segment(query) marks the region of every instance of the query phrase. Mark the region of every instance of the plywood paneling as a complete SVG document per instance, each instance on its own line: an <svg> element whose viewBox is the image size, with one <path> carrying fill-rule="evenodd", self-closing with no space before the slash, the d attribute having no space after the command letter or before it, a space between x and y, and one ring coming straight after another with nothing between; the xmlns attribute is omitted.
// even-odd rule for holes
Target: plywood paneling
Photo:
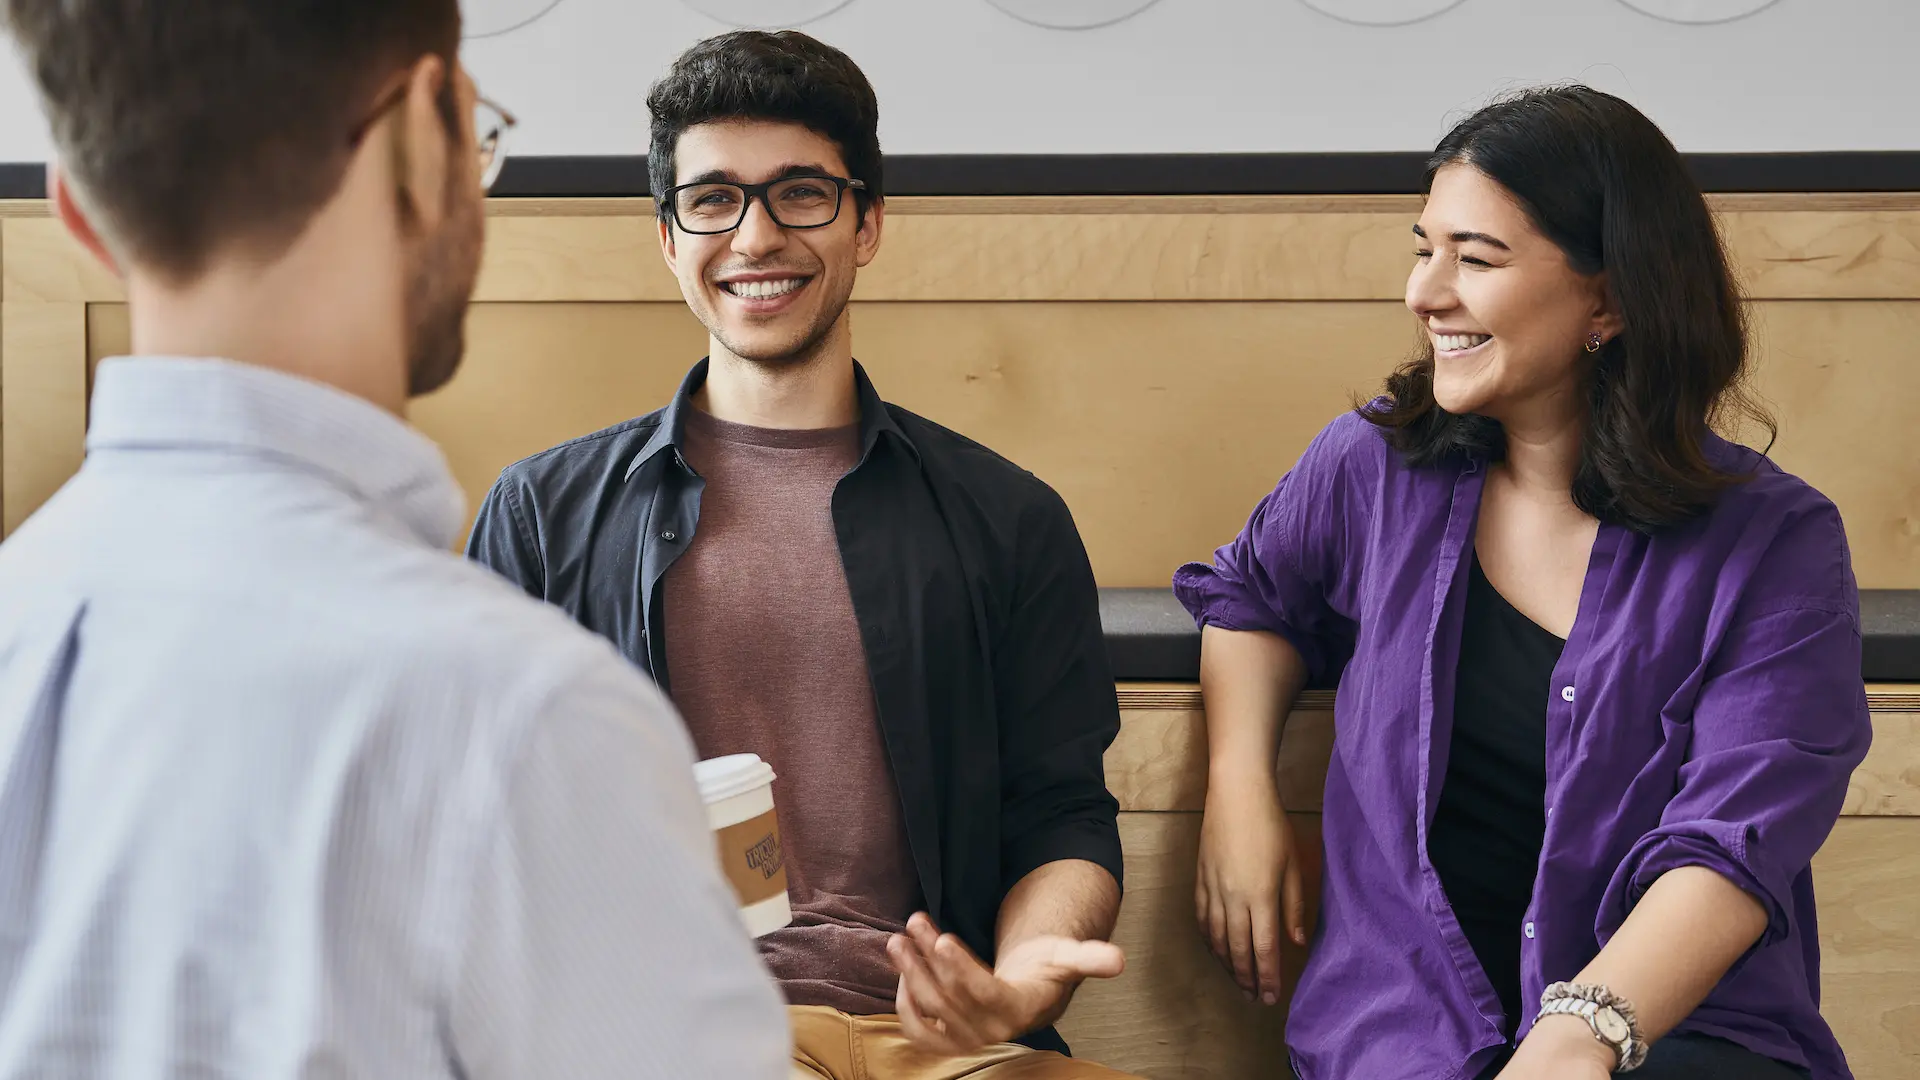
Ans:
<svg viewBox="0 0 1920 1080"><path fill-rule="evenodd" d="M1399 302L1060 304L866 304L855 307L856 351L888 398L979 440L1052 483L1072 509L1102 585L1164 587L1180 563L1205 556L1240 529L1250 511L1325 424L1372 387L1414 345L1414 328Z"/></svg>
<svg viewBox="0 0 1920 1080"><path fill-rule="evenodd" d="M859 355L888 398L984 442L1053 484L1072 507L1102 585L1164 587L1180 562L1203 557L1232 536L1319 429L1358 396L1368 395L1414 344L1413 326L1399 302L1252 303L862 303L853 310ZM1920 366L1909 358L1920 333L1920 302L1793 301L1754 304L1758 385L1783 421L1773 456L1835 500L1845 520L1862 587L1920 588L1920 455L1911 432L1910 403L1920 399ZM470 358L452 386L415 408L421 426L444 443L470 498L477 499L504 465L559 441L661 406L706 344L704 332L677 301L648 304L477 304L469 328ZM101 339L95 351L125 344Z"/></svg>
<svg viewBox="0 0 1920 1080"><path fill-rule="evenodd" d="M1119 820L1128 871L1127 890L1114 940L1126 950L1129 967L1117 981L1085 983L1060 1027L1077 1055L1154 1080L1258 1080L1287 1077L1284 1037L1285 1002L1275 1008L1247 1002L1232 979L1207 948L1197 929L1194 899L1200 815L1183 813L1124 813ZM1320 841L1317 815L1295 814L1289 816L1307 875L1308 897L1318 897ZM1284 984L1290 990L1304 961L1304 951L1283 943Z"/></svg>
<svg viewBox="0 0 1920 1080"><path fill-rule="evenodd" d="M51 304L9 301L0 305L0 432L3 447L0 451L0 525L8 535L76 472L84 456L87 332L85 306L75 303Z"/></svg>
<svg viewBox="0 0 1920 1080"><path fill-rule="evenodd" d="M1812 865L1819 904L1823 993L1822 1010L1846 1052L1858 1080L1903 1080L1920 1075L1920 856L1920 818L1843 818Z"/></svg>
<svg viewBox="0 0 1920 1080"><path fill-rule="evenodd" d="M506 465L563 441L666 405L690 365L706 352L706 332L678 301L668 304L483 304L473 307L468 326L469 350L458 377L443 390L414 404L412 420L442 446L473 508Z"/></svg>
<svg viewBox="0 0 1920 1080"><path fill-rule="evenodd" d="M1920 426L1913 415L1920 393L1920 302L1781 301L1752 305L1758 390L1768 399L1782 424L1773 459L1830 497L1842 511L1859 585L1868 588L1920 588Z"/></svg>
<svg viewBox="0 0 1920 1080"><path fill-rule="evenodd" d="M1105 756L1107 783L1124 811L1198 811L1204 808L1208 767L1205 715L1200 709L1122 708L1122 730ZM1295 709L1288 718L1279 754L1278 775L1282 804L1291 811L1318 812L1321 808L1326 774L1335 733L1332 711Z"/></svg>

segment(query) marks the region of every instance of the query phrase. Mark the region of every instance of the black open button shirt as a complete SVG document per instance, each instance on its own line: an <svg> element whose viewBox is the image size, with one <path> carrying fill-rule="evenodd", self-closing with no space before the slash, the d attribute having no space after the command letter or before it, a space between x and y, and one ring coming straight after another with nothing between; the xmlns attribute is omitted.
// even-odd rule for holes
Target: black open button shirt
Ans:
<svg viewBox="0 0 1920 1080"><path fill-rule="evenodd" d="M1011 885L1048 861L1081 858L1123 878L1116 803L1105 784L1102 756L1120 728L1116 694L1102 636L1094 574L1068 509L1047 484L976 443L880 399L863 370L856 366L862 456L833 493L832 514L922 893L934 918L991 964L998 911ZM486 497L469 542L470 555L609 639L669 692L662 632L665 573L696 534L703 484L679 451L684 417L708 370L704 360L689 373L668 408L556 447L507 468ZM1048 1028L1022 1040L1038 1048L1065 1049Z"/></svg>

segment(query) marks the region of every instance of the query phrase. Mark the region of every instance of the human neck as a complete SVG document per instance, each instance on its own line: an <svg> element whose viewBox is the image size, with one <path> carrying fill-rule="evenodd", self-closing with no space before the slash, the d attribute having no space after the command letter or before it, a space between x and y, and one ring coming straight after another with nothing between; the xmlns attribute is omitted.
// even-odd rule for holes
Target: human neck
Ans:
<svg viewBox="0 0 1920 1080"><path fill-rule="evenodd" d="M707 379L692 399L698 408L720 420L767 429L808 430L847 427L860 419L850 339L844 315L827 336L807 354L771 364L742 359L716 340L712 341Z"/></svg>
<svg viewBox="0 0 1920 1080"><path fill-rule="evenodd" d="M179 286L151 273L133 272L128 280L132 348L136 354L220 358L270 369L330 385L404 418L408 400L408 364L405 328L405 283L395 260L372 257L349 242L309 233L282 257L270 263L231 258L220 260L190 283Z"/></svg>
<svg viewBox="0 0 1920 1080"><path fill-rule="evenodd" d="M1500 468L1505 480L1520 493L1543 501L1572 503L1572 489L1580 466L1584 443L1585 425L1578 413L1563 402L1550 402L1501 420L1506 439L1505 456Z"/></svg>

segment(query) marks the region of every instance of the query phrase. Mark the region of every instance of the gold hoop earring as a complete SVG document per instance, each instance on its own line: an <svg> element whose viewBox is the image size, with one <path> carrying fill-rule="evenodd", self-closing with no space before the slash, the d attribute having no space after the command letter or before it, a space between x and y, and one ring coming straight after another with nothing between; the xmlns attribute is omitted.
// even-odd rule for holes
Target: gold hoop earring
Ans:
<svg viewBox="0 0 1920 1080"><path fill-rule="evenodd" d="M1585 344L1585 351L1590 354L1599 352L1603 344L1603 340L1600 334L1596 332L1589 335Z"/></svg>

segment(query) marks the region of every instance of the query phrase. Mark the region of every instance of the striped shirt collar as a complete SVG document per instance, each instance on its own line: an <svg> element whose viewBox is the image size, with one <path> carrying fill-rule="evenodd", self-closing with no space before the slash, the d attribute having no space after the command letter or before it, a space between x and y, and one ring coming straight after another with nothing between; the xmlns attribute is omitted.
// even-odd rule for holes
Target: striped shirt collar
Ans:
<svg viewBox="0 0 1920 1080"><path fill-rule="evenodd" d="M214 358L140 357L103 360L95 377L87 440L89 453L192 449L214 449L287 464L322 475L393 518L422 543L442 550L452 545L465 522L465 501L438 446L409 424L365 400L325 384L256 366Z"/></svg>

